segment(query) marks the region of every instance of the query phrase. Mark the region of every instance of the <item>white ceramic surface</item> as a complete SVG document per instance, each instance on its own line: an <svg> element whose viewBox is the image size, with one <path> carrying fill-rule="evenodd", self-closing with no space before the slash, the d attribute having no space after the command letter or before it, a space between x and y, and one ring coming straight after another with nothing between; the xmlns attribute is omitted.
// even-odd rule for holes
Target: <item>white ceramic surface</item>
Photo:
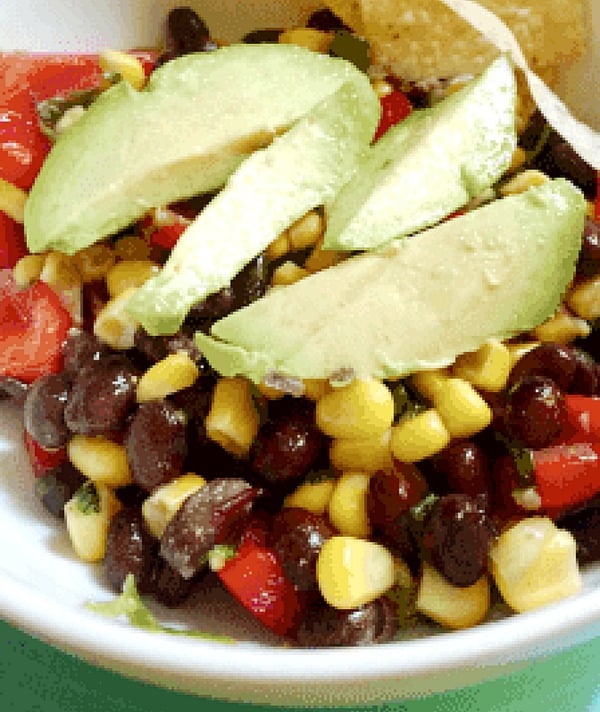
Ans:
<svg viewBox="0 0 600 712"><path fill-rule="evenodd" d="M584 590L576 597L531 613L492 622L467 631L437 635L369 648L308 651L279 648L244 612L217 588L195 600L193 609L183 614L156 608L164 623L181 623L210 632L236 633L243 642L232 645L144 632L88 612L85 601L110 599L98 568L82 564L72 555L63 527L45 512L32 493L33 479L21 444L22 436L18 414L4 402L0 405L0 615L52 644L79 655L88 661L144 680L208 696L273 704L326 705L373 703L450 689L498 676L539 657L600 635L600 566L586 571ZM104 0L1 0L0 5L0 49L92 50L109 46L131 47L155 44L162 31L161 19L176 2ZM319 2L287 3L274 0L198 0L195 4L219 36L229 40L256 26L279 26L304 17ZM592 60L598 68L598 43L574 70L576 81L564 80L571 105L590 123L598 123L599 73L591 74ZM590 25L600 38L600 3L591 0Z"/></svg>

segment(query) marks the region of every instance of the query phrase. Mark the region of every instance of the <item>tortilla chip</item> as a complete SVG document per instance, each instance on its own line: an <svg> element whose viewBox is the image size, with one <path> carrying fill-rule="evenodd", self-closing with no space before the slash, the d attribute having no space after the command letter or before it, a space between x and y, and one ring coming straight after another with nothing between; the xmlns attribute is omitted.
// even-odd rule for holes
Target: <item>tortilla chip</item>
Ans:
<svg viewBox="0 0 600 712"><path fill-rule="evenodd" d="M327 5L358 33L364 36L370 43L372 64L407 81L419 81L481 72L499 52L467 23L438 0L327 0ZM571 61L581 53L585 43L585 0L480 0L480 4L498 15L514 33L533 70L538 72Z"/></svg>

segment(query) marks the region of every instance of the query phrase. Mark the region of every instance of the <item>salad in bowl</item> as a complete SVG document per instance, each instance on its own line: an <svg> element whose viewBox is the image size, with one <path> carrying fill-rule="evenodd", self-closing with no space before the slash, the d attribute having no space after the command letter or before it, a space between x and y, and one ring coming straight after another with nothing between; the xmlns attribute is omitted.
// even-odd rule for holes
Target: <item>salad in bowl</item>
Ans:
<svg viewBox="0 0 600 712"><path fill-rule="evenodd" d="M217 35L199 7L177 6L167 11L156 46L61 54L2 52L0 157L0 389L9 411L18 414L30 467L25 486L64 531L73 555L99 575L104 599L85 601L86 615L106 614L155 632L204 638L183 644L221 646L235 641L194 624L183 629L166 610L194 613L197 599L217 621L225 601L265 634L271 648L354 649L410 645L415 634L484 627L507 615L531 615L583 594L583 571L600 558L600 376L596 322L600 314L598 134L566 112L549 88L561 67L584 50L584 3L571 8L558 52L546 10L531 2L528 27L515 21L511 3L448 2L399 16L390 3L332 3L309 9L290 26L256 25L232 42ZM456 22L465 34L436 54L437 36L424 31L435 16L437 30L453 37Z"/></svg>

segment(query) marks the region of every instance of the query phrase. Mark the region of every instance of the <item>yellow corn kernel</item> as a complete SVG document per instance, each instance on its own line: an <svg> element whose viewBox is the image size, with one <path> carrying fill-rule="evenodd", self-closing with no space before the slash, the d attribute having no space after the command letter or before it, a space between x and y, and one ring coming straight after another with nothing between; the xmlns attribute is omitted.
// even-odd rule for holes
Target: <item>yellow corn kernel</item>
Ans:
<svg viewBox="0 0 600 712"><path fill-rule="evenodd" d="M136 396L139 403L155 400L159 400L193 385L199 374L198 367L186 352L181 351L167 356L154 364L146 371L142 375L137 383Z"/></svg>
<svg viewBox="0 0 600 712"><path fill-rule="evenodd" d="M68 457L73 466L77 469L88 479L96 484L100 484L115 488L127 485L132 483L132 477L127 458L125 447L102 436L94 436L74 435L68 443L67 448Z"/></svg>
<svg viewBox="0 0 600 712"><path fill-rule="evenodd" d="M304 268L313 273L332 267L340 261L340 256L338 252L334 250L329 250L323 249L323 241L321 237L318 241L304 263Z"/></svg>
<svg viewBox="0 0 600 712"><path fill-rule="evenodd" d="M519 194L524 192L530 188L544 184L549 180L548 176L542 172L536 169L529 169L517 174L500 188L500 193L504 196Z"/></svg>
<svg viewBox="0 0 600 712"><path fill-rule="evenodd" d="M588 200L586 203L586 214L590 219L594 219L595 217L596 209L595 202L593 201Z"/></svg>
<svg viewBox="0 0 600 712"><path fill-rule="evenodd" d="M395 88L388 82L381 79L377 79L372 82L373 89L377 95L380 99L390 94Z"/></svg>
<svg viewBox="0 0 600 712"><path fill-rule="evenodd" d="M290 245L287 232L287 230L278 236L274 241L269 244L266 250L267 257L272 260L275 260L280 258L287 254L290 250Z"/></svg>
<svg viewBox="0 0 600 712"><path fill-rule="evenodd" d="M102 485L96 485L99 504L98 509L87 510L82 507L77 493L67 502L64 508L65 523L69 538L74 551L81 560L91 563L98 562L104 558L110 521L115 514L121 509L121 504L111 489Z"/></svg>
<svg viewBox="0 0 600 712"><path fill-rule="evenodd" d="M507 343L506 346L509 352L510 366L511 370L520 358L531 350L539 345L540 342L530 341L528 342L521 342Z"/></svg>
<svg viewBox="0 0 600 712"><path fill-rule="evenodd" d="M142 503L142 515L149 530L157 540L161 537L167 525L177 511L188 497L202 488L207 482L201 477L192 473L187 473L155 489L149 497Z"/></svg>
<svg viewBox="0 0 600 712"><path fill-rule="evenodd" d="M138 288L133 287L126 290L110 300L101 310L96 317L93 328L94 333L99 340L118 350L133 348L135 332L139 324L127 311L127 304Z"/></svg>
<svg viewBox="0 0 600 712"><path fill-rule="evenodd" d="M600 317L600 275L582 282L573 287L569 293L567 299L567 304L577 317L586 320L592 321Z"/></svg>
<svg viewBox="0 0 600 712"><path fill-rule="evenodd" d="M470 586L466 587L459 587L452 584L430 564L424 562L417 597L416 606L418 611L444 626L453 629L461 629L476 625L484 619L489 609L490 603L490 588L487 576L483 576Z"/></svg>
<svg viewBox="0 0 600 712"><path fill-rule="evenodd" d="M489 425L493 417L492 409L470 383L461 378L449 378L444 387L436 396L434 401L435 407L452 438L469 437L479 432Z"/></svg>
<svg viewBox="0 0 600 712"><path fill-rule="evenodd" d="M15 185L1 178L0 179L0 211L5 213L18 223L23 223L24 219L24 210L27 197L27 193L23 190Z"/></svg>
<svg viewBox="0 0 600 712"><path fill-rule="evenodd" d="M320 213L313 209L289 227L288 232L288 239L292 250L298 250L314 246L321 237L323 233L323 219Z"/></svg>
<svg viewBox="0 0 600 712"><path fill-rule="evenodd" d="M39 278L57 291L62 292L74 287L78 289L81 285L81 276L73 259L67 255L59 252L50 252L46 256L41 274Z"/></svg>
<svg viewBox="0 0 600 712"><path fill-rule="evenodd" d="M337 609L353 609L370 602L382 595L395 584L396 567L394 558L390 551L382 545L368 540L347 536L336 536L325 541L318 555L316 566L317 582L320 591L327 603Z"/></svg>
<svg viewBox="0 0 600 712"><path fill-rule="evenodd" d="M453 365L452 372L455 377L461 378L469 382L475 387L486 391L495 392L501 391L507 383L510 371L510 355L508 349L501 341L492 340L487 342L476 351L460 355Z"/></svg>
<svg viewBox="0 0 600 712"><path fill-rule="evenodd" d="M402 418L391 430L390 447L393 456L400 461L408 463L417 462L441 451L450 442L450 435L437 410L432 408L420 413Z"/></svg>
<svg viewBox="0 0 600 712"><path fill-rule="evenodd" d="M133 235L125 235L117 240L114 245L114 251L117 258L121 260L144 260L149 259L151 251L150 243L143 238Z"/></svg>
<svg viewBox="0 0 600 712"><path fill-rule="evenodd" d="M217 383L213 392L211 407L205 421L206 432L208 437L218 443L226 450L236 456L246 456L258 431L259 423L259 417L252 398L250 383L245 378L235 378L221 378Z"/></svg>
<svg viewBox="0 0 600 712"><path fill-rule="evenodd" d="M332 34L315 29L306 27L285 29L279 36L278 42L284 44L292 44L307 48L315 52L325 53L328 51L332 41Z"/></svg>
<svg viewBox="0 0 600 712"><path fill-rule="evenodd" d="M99 57L99 65L103 71L112 74L119 74L123 80L127 82L136 90L140 90L146 85L146 76L142 63L134 56L118 50L104 50Z"/></svg>
<svg viewBox="0 0 600 712"><path fill-rule="evenodd" d="M298 507L319 515L325 514L336 482L332 479L324 479L324 480L312 482L306 481L302 483L291 493L284 499L284 507Z"/></svg>
<svg viewBox="0 0 600 712"><path fill-rule="evenodd" d="M116 256L113 249L108 245L104 243L96 243L76 253L72 258L81 276L83 282L87 283L102 280L115 262Z"/></svg>
<svg viewBox="0 0 600 712"><path fill-rule="evenodd" d="M115 264L106 272L106 283L108 292L111 297L116 297L127 289L141 287L147 280L156 275L160 271L160 267L155 263L150 260L123 260Z"/></svg>
<svg viewBox="0 0 600 712"><path fill-rule="evenodd" d="M331 385L328 379L303 379L304 391L303 396L310 400L317 401L327 393L331 392L333 387Z"/></svg>
<svg viewBox="0 0 600 712"><path fill-rule="evenodd" d="M17 285L22 288L29 286L38 280L42 272L46 256L45 254L29 254L19 259L13 269L13 276Z"/></svg>
<svg viewBox="0 0 600 712"><path fill-rule="evenodd" d="M285 393L284 391L274 386L270 386L262 382L258 384L257 383L256 387L259 393L263 396L269 400L278 400L284 397Z"/></svg>
<svg viewBox="0 0 600 712"><path fill-rule="evenodd" d="M450 369L433 369L418 372L413 375L410 380L415 389L424 397L432 401L434 401L436 395L443 386L450 376Z"/></svg>
<svg viewBox="0 0 600 712"><path fill-rule="evenodd" d="M568 531L560 529L547 517L532 516L503 531L490 552L492 573L497 587L506 603L517 612L531 610L577 593L581 587L581 579L576 557L576 544L574 538Z"/></svg>
<svg viewBox="0 0 600 712"><path fill-rule="evenodd" d="M527 154L525 150L521 147L517 146L514 151L512 157L511 164L508 170L511 174L512 173L516 172L525 162L527 158Z"/></svg>
<svg viewBox="0 0 600 712"><path fill-rule="evenodd" d="M299 281L310 274L307 270L288 260L274 270L272 277L272 286L287 286Z"/></svg>
<svg viewBox="0 0 600 712"><path fill-rule="evenodd" d="M394 405L392 393L383 382L373 379L355 379L346 385L333 389L316 402L316 424L327 435L334 438L367 438L379 435L391 426L394 415Z"/></svg>
<svg viewBox="0 0 600 712"><path fill-rule="evenodd" d="M329 460L332 467L340 471L345 471L355 469L371 472L391 466L392 460L390 445L390 439L391 431L388 429L380 434L367 438L334 438L330 444L329 453Z"/></svg>
<svg viewBox="0 0 600 712"><path fill-rule="evenodd" d="M341 535L362 538L368 538L370 531L370 526L367 511L367 497L370 475L364 472L345 472L336 482L328 504L328 513L330 521Z"/></svg>
<svg viewBox="0 0 600 712"><path fill-rule="evenodd" d="M589 335L591 328L590 324L585 320L574 315L564 308L560 308L555 315L534 329L533 334L534 338L542 342L552 342L562 344L567 344L578 338L583 338Z"/></svg>

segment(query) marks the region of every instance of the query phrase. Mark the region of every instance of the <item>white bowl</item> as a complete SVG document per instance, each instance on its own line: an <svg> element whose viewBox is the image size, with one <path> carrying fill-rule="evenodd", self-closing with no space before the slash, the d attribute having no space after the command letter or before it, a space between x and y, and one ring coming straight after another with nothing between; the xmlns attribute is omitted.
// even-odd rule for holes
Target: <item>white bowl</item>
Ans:
<svg viewBox="0 0 600 712"><path fill-rule="evenodd" d="M283 649L218 588L199 595L187 613L156 609L164 623L181 623L207 631L235 634L242 642L229 644L145 632L89 612L84 602L110 599L98 568L82 564L72 554L62 525L45 512L33 493L33 478L23 448L19 415L8 403L0 403L0 539L0 615L52 644L79 655L90 662L150 682L206 696L251 702L318 706L383 702L456 688L506 674L540 656L555 652L600 635L600 567L591 567L584 573L584 587L580 595L536 611L491 622L460 632L417 632L406 641L365 648L312 650ZM2 0L0 7L0 50L17 49L50 50L96 50L101 48L155 45L163 30L160 20L176 2L104 0L48 0L44 3L24 0ZM319 2L302 2L198 0L195 4L217 36L230 40L255 27L287 25L304 18ZM591 0L590 26L596 39L587 56L563 79L562 92L578 115L598 127L600 102L599 73L589 69L600 66L600 6Z"/></svg>

